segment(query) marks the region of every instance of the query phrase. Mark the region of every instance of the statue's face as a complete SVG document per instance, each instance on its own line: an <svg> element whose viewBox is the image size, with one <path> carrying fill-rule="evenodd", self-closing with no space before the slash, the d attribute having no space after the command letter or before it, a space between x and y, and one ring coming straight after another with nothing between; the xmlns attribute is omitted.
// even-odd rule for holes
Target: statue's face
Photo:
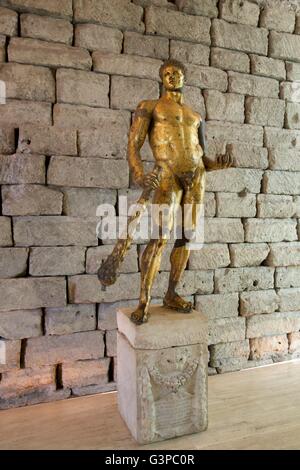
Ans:
<svg viewBox="0 0 300 470"><path fill-rule="evenodd" d="M184 81L185 79L184 74L181 69L171 65L166 67L165 67L163 71L163 84L166 90L174 91L182 89L184 85Z"/></svg>

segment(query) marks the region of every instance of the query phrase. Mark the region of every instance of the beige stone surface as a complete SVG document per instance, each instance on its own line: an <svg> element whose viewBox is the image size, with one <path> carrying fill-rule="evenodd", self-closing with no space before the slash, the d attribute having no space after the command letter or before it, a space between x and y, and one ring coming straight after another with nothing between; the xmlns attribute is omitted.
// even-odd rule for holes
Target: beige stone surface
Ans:
<svg viewBox="0 0 300 470"><path fill-rule="evenodd" d="M162 306L151 306L149 311L150 317L148 322L137 327L130 319L130 315L132 311L130 308L118 310L117 315L118 330L122 335L126 337L131 346L135 349L160 349L169 348L175 346L182 346L203 343L205 344L207 340L207 317L201 313L194 310L189 314L185 314L171 310Z"/></svg>
<svg viewBox="0 0 300 470"><path fill-rule="evenodd" d="M99 51L95 51L92 55L93 61L93 71L115 75L133 76L135 77L155 80L159 81L159 68L162 63L160 60L152 58L146 58L138 55L122 54L116 55L118 54L107 53ZM140 102L143 98L141 96Z"/></svg>
<svg viewBox="0 0 300 470"><path fill-rule="evenodd" d="M13 155L0 155L0 184L24 184L32 183L45 184L45 157L36 155L28 155L17 153Z"/></svg>
<svg viewBox="0 0 300 470"><path fill-rule="evenodd" d="M286 218L295 217L297 210L297 206L292 196L279 195L267 194L258 194L257 199L258 217L265 218Z"/></svg>
<svg viewBox="0 0 300 470"><path fill-rule="evenodd" d="M188 266L190 270L207 269L212 269L220 267L227 267L230 263L230 259L229 252L227 244L217 243L209 243L204 245L201 249L197 250L192 250L190 254L189 262Z"/></svg>
<svg viewBox="0 0 300 470"><path fill-rule="evenodd" d="M266 259L270 251L270 246L266 243L240 243L238 244L230 244L229 248L231 259L231 264L233 267L254 266L258 266L262 264Z"/></svg>
<svg viewBox="0 0 300 470"><path fill-rule="evenodd" d="M245 119L248 124L264 125L278 127L283 127L284 122L285 110L285 102L282 100L265 98L251 97L247 97L245 101L246 112L245 113Z"/></svg>
<svg viewBox="0 0 300 470"><path fill-rule="evenodd" d="M19 130L19 135L18 150L23 153L35 153L49 156L54 155L77 155L77 138L76 129L68 129L52 126L49 127L45 126L40 127L24 125Z"/></svg>
<svg viewBox="0 0 300 470"><path fill-rule="evenodd" d="M63 205L63 214L68 216L81 217L95 217L98 206L102 204L110 204L115 205L117 196L116 190L107 190L96 188L62 188L61 190L64 196Z"/></svg>
<svg viewBox="0 0 300 470"><path fill-rule="evenodd" d="M12 10L5 8L0 7L0 34L2 34L8 36L15 36L17 35L18 27L18 17L17 13Z"/></svg>
<svg viewBox="0 0 300 470"><path fill-rule="evenodd" d="M83 304L75 305L76 304L63 307L45 308L45 330L47 335L64 335L78 332L95 330L96 324L96 306L92 304Z"/></svg>
<svg viewBox="0 0 300 470"><path fill-rule="evenodd" d="M139 55L145 57L151 57L159 59L167 59L169 56L169 40L163 37L147 36L133 32L127 31L124 34L124 53L127 54ZM201 52L204 48L204 46L199 45ZM209 48L206 48L208 51L209 53Z"/></svg>
<svg viewBox="0 0 300 470"><path fill-rule="evenodd" d="M300 267L298 266L290 266L288 267L281 267L276 269L275 284L277 288L287 288L300 287Z"/></svg>
<svg viewBox="0 0 300 470"><path fill-rule="evenodd" d="M216 293L221 293L242 291L249 290L259 290L270 289L274 287L274 269L262 266L256 267L247 267L235 268L219 269L215 271L215 289Z"/></svg>
<svg viewBox="0 0 300 470"><path fill-rule="evenodd" d="M159 98L159 83L153 80L116 76L111 76L111 107L114 109L122 109L134 111L137 107L142 97L146 100L154 100Z"/></svg>
<svg viewBox="0 0 300 470"><path fill-rule="evenodd" d="M56 81L57 103L63 103L83 105L94 107L109 107L109 76L101 74L102 75L91 72L65 69L59 69L56 74Z"/></svg>
<svg viewBox="0 0 300 470"><path fill-rule="evenodd" d="M235 162L236 167L255 168L260 168L264 169L268 167L269 164L268 159L268 149L257 146L251 146L244 144L228 144L226 149L230 155L231 155Z"/></svg>
<svg viewBox="0 0 300 470"><path fill-rule="evenodd" d="M27 393L39 388L44 388L50 386L54 391L55 387L55 371L54 367L46 367L42 368L26 369L19 370L15 372L7 372L3 374L0 386L0 390L1 398L7 399L12 397L18 394L22 394L25 390Z"/></svg>
<svg viewBox="0 0 300 470"><path fill-rule="evenodd" d="M246 338L255 338L274 335L279 335L284 334L287 332L295 332L299 331L300 319L300 312L277 312L266 315L255 315L247 320Z"/></svg>
<svg viewBox="0 0 300 470"><path fill-rule="evenodd" d="M0 279L0 311L4 311L24 309L33 309L41 307L55 307L66 304L66 283L63 277L44 277L40 278L30 278L8 279Z"/></svg>
<svg viewBox="0 0 300 470"><path fill-rule="evenodd" d="M299 46L300 44L300 38L298 35L294 35L286 33L282 33L274 31L271 31L269 37L269 43L270 45L269 50L269 54L271 57L286 60L284 59L298 62L300 58Z"/></svg>
<svg viewBox="0 0 300 470"><path fill-rule="evenodd" d="M290 149L286 149L274 147L269 150L269 154L270 168L274 170L299 171L300 171L300 158L298 150Z"/></svg>
<svg viewBox="0 0 300 470"><path fill-rule="evenodd" d="M188 315L173 313L163 307L151 307L152 315L149 319L149 323L137 326L130 321L126 310L118 310L118 326L119 330L118 339L118 396L119 410L132 434L139 443L153 442L171 437L197 432L207 428L207 322L199 312L192 312L188 321ZM162 325L166 326L162 335Z"/></svg>
<svg viewBox="0 0 300 470"><path fill-rule="evenodd" d="M176 0L175 2L179 10L193 15L197 15L211 17L217 17L218 15L217 0Z"/></svg>
<svg viewBox="0 0 300 470"><path fill-rule="evenodd" d="M12 234L11 221L9 217L5 217L1 216L0 219L0 246L4 246L4 247L13 245L12 238Z"/></svg>
<svg viewBox="0 0 300 470"><path fill-rule="evenodd" d="M300 266L300 242L296 241L297 242L283 243L274 243L270 244L270 252L266 261L269 266Z"/></svg>
<svg viewBox="0 0 300 470"><path fill-rule="evenodd" d="M232 93L238 93L256 97L268 98L279 98L279 84L277 80L270 78L238 73L239 72L228 72L228 91Z"/></svg>
<svg viewBox="0 0 300 470"><path fill-rule="evenodd" d="M199 87L205 89L214 89L223 92L227 90L228 81L226 72L217 68L202 66L191 64L187 64L187 73L186 78L187 84Z"/></svg>
<svg viewBox="0 0 300 470"><path fill-rule="evenodd" d="M122 32L116 29L95 24L75 24L75 46L90 50L90 51L99 50L105 52L120 53L122 48L122 44L123 36Z"/></svg>
<svg viewBox="0 0 300 470"><path fill-rule="evenodd" d="M209 321L209 337L208 344L210 345L220 343L224 343L237 341L241 341L245 339L245 319L240 317L236 318L221 318L213 319Z"/></svg>
<svg viewBox="0 0 300 470"><path fill-rule="evenodd" d="M72 275L79 274L85 272L85 259L86 247L81 247L72 246L68 247L35 247L30 249L29 274L32 276L39 276Z"/></svg>
<svg viewBox="0 0 300 470"><path fill-rule="evenodd" d="M12 370L13 369L18 369L20 366L21 340L10 340L0 339L0 344L1 350L5 350L5 364L0 364L0 373L1 373Z"/></svg>
<svg viewBox="0 0 300 470"><path fill-rule="evenodd" d="M285 80L286 74L285 62L267 57L262 56L258 55L250 55L251 65L251 71L254 75L265 76L263 77L274 78L280 80Z"/></svg>
<svg viewBox="0 0 300 470"><path fill-rule="evenodd" d="M209 320L215 320L213 319L232 317L237 317L239 313L239 298L238 293L231 293L229 294L220 294L202 295L196 296L195 308L202 313L206 315Z"/></svg>
<svg viewBox="0 0 300 470"><path fill-rule="evenodd" d="M283 5L277 4L275 8L271 5L267 5L262 11L260 18L260 26L271 30L293 33L295 26L295 14L294 10L286 5L282 4Z"/></svg>
<svg viewBox="0 0 300 470"><path fill-rule="evenodd" d="M5 311L0 312L0 336L6 339L13 340L36 337L42 335L42 309L32 309L28 310L20 309L21 310Z"/></svg>
<svg viewBox="0 0 300 470"><path fill-rule="evenodd" d="M3 127L1 128L0 129L0 153L3 154L13 154L15 150L15 131L13 128L9 127Z"/></svg>
<svg viewBox="0 0 300 470"><path fill-rule="evenodd" d="M288 340L286 335L277 335L261 338L254 338L250 339L250 360L262 360L267 359L271 357L274 361L279 360L288 352Z"/></svg>
<svg viewBox="0 0 300 470"><path fill-rule="evenodd" d="M212 22L212 45L225 48L238 50L244 52L255 53L263 55L267 55L268 45L268 30L261 28L257 28L253 26L247 25L227 23L226 21L219 19L214 19Z"/></svg>
<svg viewBox="0 0 300 470"><path fill-rule="evenodd" d="M250 73L250 59L246 53L215 47L211 47L211 64L213 67L222 68L220 69L228 70L245 73Z"/></svg>
<svg viewBox="0 0 300 470"><path fill-rule="evenodd" d="M249 340L241 340L243 341L238 341L226 343L219 343L215 345L210 346L210 362L209 362L212 367L221 367L228 364L228 360L232 359L247 360L249 356L250 351L249 344Z"/></svg>
<svg viewBox="0 0 300 470"><path fill-rule="evenodd" d="M238 193L228 193L219 192L216 193L217 211L217 217L245 217L256 216L256 194Z"/></svg>
<svg viewBox="0 0 300 470"><path fill-rule="evenodd" d="M3 214L8 215L17 215L21 216L26 215L60 215L62 212L62 208L63 196L62 192L40 185L31 184L31 185L22 184L18 185L2 185L2 202Z"/></svg>
<svg viewBox="0 0 300 470"><path fill-rule="evenodd" d="M62 382L65 387L69 387L73 388L84 387L91 385L102 384L106 384L108 381L108 376L109 358L97 360L79 361L63 365L62 372Z"/></svg>
<svg viewBox="0 0 300 470"><path fill-rule="evenodd" d="M0 126L8 126L17 128L25 124L30 124L40 126L52 126L52 107L51 103L43 102L37 102L11 99L7 99L6 104L1 105Z"/></svg>
<svg viewBox="0 0 300 470"><path fill-rule="evenodd" d="M219 7L220 9L220 18L230 23L239 23L241 24L257 26L260 14L260 10L259 5L252 2L247 1L247 0L242 3L238 0L222 0Z"/></svg>
<svg viewBox="0 0 300 470"><path fill-rule="evenodd" d="M296 229L296 221L289 219L247 219L245 223L245 240L248 242L272 242L289 241L293 241L298 239Z"/></svg>
<svg viewBox="0 0 300 470"><path fill-rule="evenodd" d="M183 41L171 40L170 43L170 57L177 60L198 65L203 65L208 66L209 62L210 48L202 44L197 44Z"/></svg>
<svg viewBox="0 0 300 470"><path fill-rule="evenodd" d="M54 17L71 18L72 16L72 0L51 0L49 3L49 0L3 0L8 7L12 7L18 11L28 11L43 15L56 16Z"/></svg>
<svg viewBox="0 0 300 470"><path fill-rule="evenodd" d="M28 254L28 249L24 248L0 248L0 278L12 278L26 275L27 266Z"/></svg>
<svg viewBox="0 0 300 470"><path fill-rule="evenodd" d="M21 36L26 37L44 40L45 41L52 41L72 45L73 35L73 25L68 21L61 19L52 18L48 18L44 16L33 15L29 14L22 14L20 18L21 26Z"/></svg>
<svg viewBox="0 0 300 470"><path fill-rule="evenodd" d="M273 312L278 311L280 304L280 297L275 290L270 290L254 292L242 292L240 295L240 313L242 316L249 317L253 315L260 314L268 314Z"/></svg>
<svg viewBox="0 0 300 470"><path fill-rule="evenodd" d="M207 118L210 120L218 120L222 121L243 123L245 118L244 115L244 97L241 95L230 93L223 93L213 90L204 90L204 95L207 113Z"/></svg>

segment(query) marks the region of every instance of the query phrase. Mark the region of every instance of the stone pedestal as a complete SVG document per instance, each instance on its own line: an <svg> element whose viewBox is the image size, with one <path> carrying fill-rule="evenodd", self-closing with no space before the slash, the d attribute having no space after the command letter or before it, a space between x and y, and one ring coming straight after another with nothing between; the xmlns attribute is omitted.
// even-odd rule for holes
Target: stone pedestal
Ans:
<svg viewBox="0 0 300 470"><path fill-rule="evenodd" d="M207 321L204 315L196 311L189 314L179 313L161 306L151 306L149 323L137 326L130 321L130 314L133 308L120 309L117 314L118 328L118 398L119 410L133 436L139 443L144 444L202 431L207 428L207 364L208 358Z"/></svg>

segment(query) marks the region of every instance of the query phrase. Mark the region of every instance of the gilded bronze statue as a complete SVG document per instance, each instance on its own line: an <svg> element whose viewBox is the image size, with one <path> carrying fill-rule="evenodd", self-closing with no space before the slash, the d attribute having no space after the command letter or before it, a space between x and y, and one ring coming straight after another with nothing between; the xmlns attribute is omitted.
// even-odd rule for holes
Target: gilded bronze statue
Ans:
<svg viewBox="0 0 300 470"><path fill-rule="evenodd" d="M227 168L233 165L231 157L227 154L218 156L214 162L206 157L205 123L199 114L183 103L183 90L186 73L185 65L175 60L168 60L159 69L164 91L159 99L143 101L138 105L130 131L128 145L128 161L134 179L143 189L143 193L138 202L144 206L153 194L152 204L166 204L170 208L168 223L170 230L173 224L174 207L179 204L183 206L187 204L192 205L192 218L195 225L198 212L204 199L205 185L205 176L207 171ZM162 253L167 240L162 232L159 237L150 239L141 259L141 282L139 304L137 308L131 315L131 319L135 324L147 322L152 286L159 269ZM176 240L170 256L171 269L168 289L163 300L164 306L188 314L193 308L192 303L187 301L177 294L176 289L187 264L190 252L187 238L185 236ZM118 241L112 253L99 269L98 278L104 287L115 282L119 265L133 240L130 232L127 238ZM148 135L156 166L153 171L145 175L141 158L140 151ZM136 216L128 221L133 222Z"/></svg>

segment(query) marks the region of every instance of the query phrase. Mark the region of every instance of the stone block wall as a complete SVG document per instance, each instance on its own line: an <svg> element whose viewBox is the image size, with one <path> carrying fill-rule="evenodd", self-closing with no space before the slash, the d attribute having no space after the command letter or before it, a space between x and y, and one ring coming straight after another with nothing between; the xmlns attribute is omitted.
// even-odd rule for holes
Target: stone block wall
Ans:
<svg viewBox="0 0 300 470"><path fill-rule="evenodd" d="M210 373L221 373L294 358L300 354L300 85L300 14L286 2L219 0L0 0L0 80L6 84L7 103L0 105L0 342L6 347L6 364L0 365L0 409L116 389L116 307L136 305L139 291L139 260L145 242L133 244L116 285L105 292L101 291L95 274L98 266L111 249L111 244L96 240L96 207L103 202L117 204L117 196L127 194L133 201L140 192L132 184L126 159L127 135L133 111L140 100L158 98L160 87L158 69L163 60L171 57L183 61L187 67L186 101L207 120L208 153L211 158L227 149L236 159L236 168L207 174L205 245L201 251L193 252L179 292L195 300L195 307L208 315L210 324ZM167 287L170 249L168 245L153 292L154 302L160 302ZM147 143L142 153L146 170L152 167L152 158Z"/></svg>

